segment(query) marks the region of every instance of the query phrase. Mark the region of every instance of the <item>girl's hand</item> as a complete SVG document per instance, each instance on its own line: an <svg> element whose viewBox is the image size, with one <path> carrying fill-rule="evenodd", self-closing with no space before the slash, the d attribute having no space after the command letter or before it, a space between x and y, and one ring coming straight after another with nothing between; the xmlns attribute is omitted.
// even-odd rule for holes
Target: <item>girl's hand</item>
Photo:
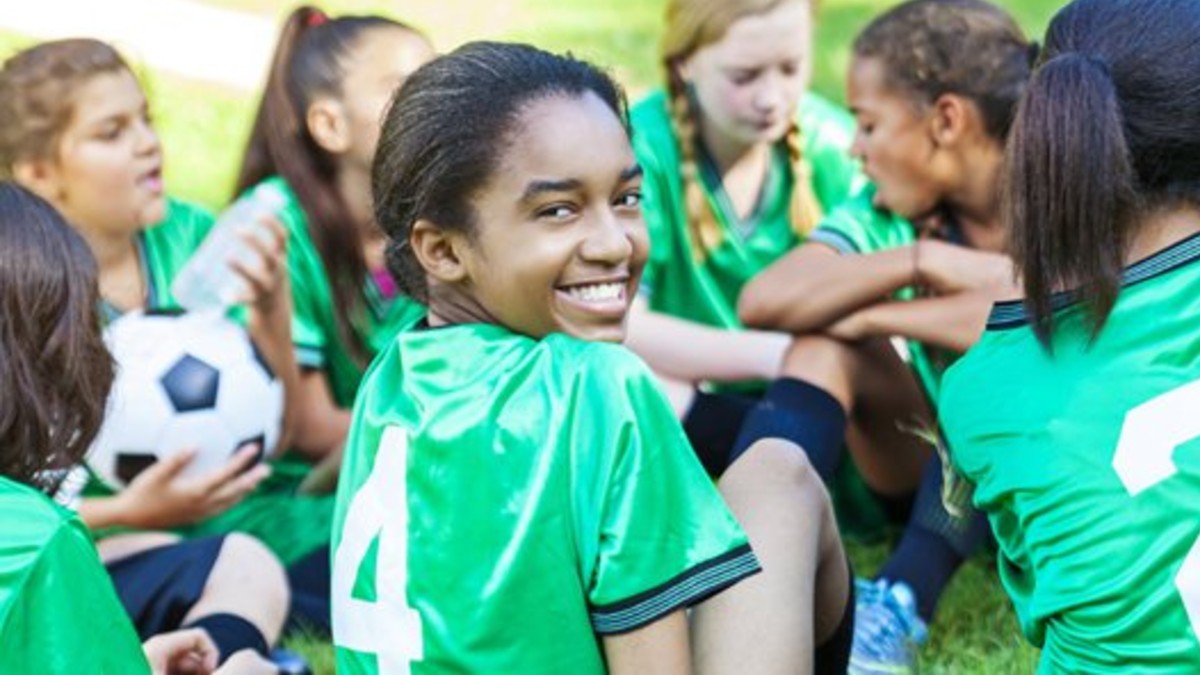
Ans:
<svg viewBox="0 0 1200 675"><path fill-rule="evenodd" d="M242 235L245 242L256 255L255 263L244 265L232 260L231 265L247 282L247 297L242 299L249 304L248 332L270 367L283 384L285 403L284 417L277 447L265 449L272 454L290 446L299 378L299 370L295 360L291 329L292 315L292 296L286 252L287 230L274 216L264 215L259 222L271 234L267 241L248 232Z"/></svg>
<svg viewBox="0 0 1200 675"><path fill-rule="evenodd" d="M235 259L230 262L231 267L243 278L247 285L247 297L241 298L262 320L282 313L290 319L290 277L287 266L286 250L287 232L281 223L270 214L259 217L259 232L264 230L269 234L265 238L254 232L244 232L239 235L246 247L255 253L255 260L247 265Z"/></svg>
<svg viewBox="0 0 1200 675"><path fill-rule="evenodd" d="M916 275L920 283L940 295L947 295L969 290L1011 286L1015 277L1011 259L1006 255L971 249L937 240L924 239L915 243L914 260L916 267Z"/></svg>
<svg viewBox="0 0 1200 675"><path fill-rule="evenodd" d="M143 643L143 649L154 675L187 675L212 673L216 667L218 659L218 649L207 633L203 629L194 628L174 631L154 636Z"/></svg>
<svg viewBox="0 0 1200 675"><path fill-rule="evenodd" d="M115 498L120 504L119 510L122 515L117 519L121 524L144 529L163 529L196 522L224 511L240 501L270 474L270 468L267 464L251 465L261 450L257 444L249 444L242 447L225 466L207 475L194 478L184 478L179 475L195 456L195 450L187 450L160 460L143 471Z"/></svg>
<svg viewBox="0 0 1200 675"><path fill-rule="evenodd" d="M834 338L847 342L857 342L873 335L870 316L871 306L845 316L827 327L824 332Z"/></svg>

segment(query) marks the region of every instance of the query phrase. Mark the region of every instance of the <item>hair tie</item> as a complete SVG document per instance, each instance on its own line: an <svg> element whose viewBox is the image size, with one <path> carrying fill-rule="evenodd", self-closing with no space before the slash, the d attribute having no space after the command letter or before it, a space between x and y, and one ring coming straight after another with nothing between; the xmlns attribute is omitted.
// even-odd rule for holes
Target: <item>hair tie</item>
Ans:
<svg viewBox="0 0 1200 675"><path fill-rule="evenodd" d="M1028 46L1027 56L1030 66L1036 65L1041 55L1041 45L1036 41L1031 41Z"/></svg>
<svg viewBox="0 0 1200 675"><path fill-rule="evenodd" d="M314 28L328 22L328 16L320 10L315 10L310 14L309 14L306 20L306 26L309 28Z"/></svg>

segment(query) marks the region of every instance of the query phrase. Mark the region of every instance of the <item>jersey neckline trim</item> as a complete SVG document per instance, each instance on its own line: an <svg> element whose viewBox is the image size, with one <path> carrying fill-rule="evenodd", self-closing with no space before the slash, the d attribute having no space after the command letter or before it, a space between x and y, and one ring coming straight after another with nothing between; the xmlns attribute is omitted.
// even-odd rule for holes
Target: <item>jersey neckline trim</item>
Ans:
<svg viewBox="0 0 1200 675"><path fill-rule="evenodd" d="M1127 267L1122 274L1121 288L1124 289L1166 274L1200 259L1200 233L1196 233L1165 248ZM986 330L1005 330L1019 328L1029 324L1031 319L1022 300L1009 300L995 303L989 316ZM1073 290L1056 293L1050 297L1052 310L1056 313L1079 303L1078 292Z"/></svg>

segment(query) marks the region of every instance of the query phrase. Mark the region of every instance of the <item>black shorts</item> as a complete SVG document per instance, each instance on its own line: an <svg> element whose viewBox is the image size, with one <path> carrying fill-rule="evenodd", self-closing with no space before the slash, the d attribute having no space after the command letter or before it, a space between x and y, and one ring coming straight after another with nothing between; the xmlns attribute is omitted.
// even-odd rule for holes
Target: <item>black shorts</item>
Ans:
<svg viewBox="0 0 1200 675"><path fill-rule="evenodd" d="M710 476L719 477L731 463L730 454L746 419L761 397L735 393L710 393L697 390L691 406L684 416L682 424L691 446Z"/></svg>
<svg viewBox="0 0 1200 675"><path fill-rule="evenodd" d="M185 616L200 598L224 541L223 535L182 541L146 550L111 562L106 567L121 601L143 641L154 635L180 628Z"/></svg>

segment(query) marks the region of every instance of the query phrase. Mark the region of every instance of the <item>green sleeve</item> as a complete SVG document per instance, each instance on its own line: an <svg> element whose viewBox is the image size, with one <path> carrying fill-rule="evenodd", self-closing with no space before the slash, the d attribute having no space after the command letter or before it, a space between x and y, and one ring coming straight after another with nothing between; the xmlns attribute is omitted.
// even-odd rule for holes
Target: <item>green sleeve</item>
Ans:
<svg viewBox="0 0 1200 675"><path fill-rule="evenodd" d="M303 367L324 368L328 337L322 323L323 311L322 302L328 302L330 293L325 271L308 232L306 219L298 204L293 203L276 215L287 229L289 237L289 269L293 300L293 313L292 330L298 363Z"/></svg>
<svg viewBox="0 0 1200 675"><path fill-rule="evenodd" d="M661 167L648 150L639 157L643 168L643 214L650 243L650 256L645 266L640 286L641 293L647 299L652 295L659 270L669 263L671 249L672 221L675 216L674 196Z"/></svg>
<svg viewBox="0 0 1200 675"><path fill-rule="evenodd" d="M828 212L835 209L862 189L867 183L858 162L848 153L854 137L854 121L847 111L814 93L810 92L805 94L798 111L798 121L803 139L803 152L811 167L813 189L824 211Z"/></svg>
<svg viewBox="0 0 1200 675"><path fill-rule="evenodd" d="M215 225L215 216L209 211L199 206L168 197L166 214L163 221L145 229L141 235L144 248L144 262L147 268L155 308L176 308L178 304L171 291L171 286L176 277Z"/></svg>
<svg viewBox="0 0 1200 675"><path fill-rule="evenodd" d="M872 204L874 189L869 187L827 215L818 227L810 236L810 240L827 245L844 254L869 254L909 245L915 241L914 227L904 219L876 209Z"/></svg>
<svg viewBox="0 0 1200 675"><path fill-rule="evenodd" d="M99 673L120 675L150 672L139 640L82 524L72 519L65 522L41 549L25 550L21 556L7 555L0 560L0 606L9 606L0 631L0 673L33 672L51 674Z"/></svg>
<svg viewBox="0 0 1200 675"><path fill-rule="evenodd" d="M670 262L675 248L675 230L679 225L683 208L679 174L680 155L667 107L665 92L655 91L633 107L630 113L633 130L632 143L635 155L643 171L643 213L650 243L650 258L646 265L640 288L644 297L649 298L654 291L656 282L663 277L661 273Z"/></svg>
<svg viewBox="0 0 1200 675"><path fill-rule="evenodd" d="M592 408L578 418L578 438L602 439L612 449L598 451L604 458L600 474L596 530L598 544L587 591L593 625L598 634L615 634L635 630L681 608L697 603L758 571L759 566L745 536L693 454L679 424L648 370L631 354L614 346L615 363L604 364L601 377L592 376L593 387L586 400L612 402L622 417L615 419Z"/></svg>

